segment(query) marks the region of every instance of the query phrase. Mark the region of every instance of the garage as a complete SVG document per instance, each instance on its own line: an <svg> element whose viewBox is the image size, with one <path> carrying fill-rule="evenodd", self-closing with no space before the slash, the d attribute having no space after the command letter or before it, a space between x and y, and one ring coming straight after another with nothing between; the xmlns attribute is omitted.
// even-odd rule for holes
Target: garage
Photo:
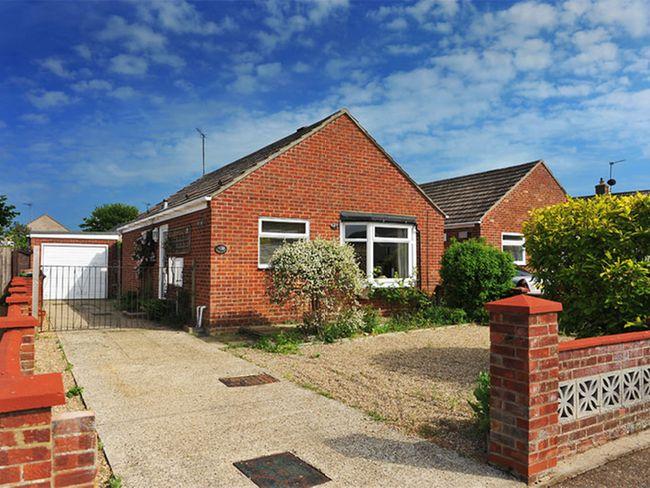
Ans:
<svg viewBox="0 0 650 488"><path fill-rule="evenodd" d="M43 276L43 300L62 300L107 299L109 294L109 284L110 266L115 267L115 248L119 238L116 234L82 233L50 233L32 233L30 237L33 249L40 248L40 265Z"/></svg>

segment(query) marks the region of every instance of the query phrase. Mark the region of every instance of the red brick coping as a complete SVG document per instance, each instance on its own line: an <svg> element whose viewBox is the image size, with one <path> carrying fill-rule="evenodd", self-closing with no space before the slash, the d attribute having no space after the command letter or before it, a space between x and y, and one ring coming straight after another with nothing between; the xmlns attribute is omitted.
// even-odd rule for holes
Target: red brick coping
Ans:
<svg viewBox="0 0 650 488"><path fill-rule="evenodd" d="M645 340L650 340L650 330L646 331L633 332L604 336L580 339L576 339L571 341L567 341L559 344L559 352L577 350L609 345L631 342Z"/></svg>

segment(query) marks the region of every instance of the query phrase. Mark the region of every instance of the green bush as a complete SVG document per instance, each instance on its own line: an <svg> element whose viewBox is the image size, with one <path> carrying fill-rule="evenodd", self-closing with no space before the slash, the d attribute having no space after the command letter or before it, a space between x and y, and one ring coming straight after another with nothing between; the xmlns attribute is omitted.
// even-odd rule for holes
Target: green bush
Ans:
<svg viewBox="0 0 650 488"><path fill-rule="evenodd" d="M395 305L400 308L405 308L418 309L429 306L432 302L431 298L424 292L417 287L407 286L398 286L396 287L387 287L373 288L370 293L369 298L382 300L389 304Z"/></svg>
<svg viewBox="0 0 650 488"><path fill-rule="evenodd" d="M468 323L468 318L466 312L462 309L444 306L432 305L420 311L419 316L426 322L433 325L450 325Z"/></svg>
<svg viewBox="0 0 650 488"><path fill-rule="evenodd" d="M470 319L479 322L487 322L487 314L484 309L484 303L503 297L513 286L512 280L516 271L511 255L501 251L488 244L482 239L471 239L461 242L453 240L451 244L444 254L442 259L441 274L444 291L444 297L447 304L452 307L464 309Z"/></svg>
<svg viewBox="0 0 650 488"><path fill-rule="evenodd" d="M145 312L148 319L156 321L161 321L173 314L173 303L163 299L150 299L142 301L141 306L142 311Z"/></svg>
<svg viewBox="0 0 650 488"><path fill-rule="evenodd" d="M364 314L362 310L353 308L342 311L333 321L326 324L323 327L319 335L320 339L327 343L332 343L338 339L351 337L359 333L364 327Z"/></svg>
<svg viewBox="0 0 650 488"><path fill-rule="evenodd" d="M571 199L565 203L536 210L524 226L527 254L531 268L542 283L545 296L562 302L564 311L560 316L560 326L563 332L580 336L589 336L624 332L627 327L646 328L645 321L648 316L650 299L650 195L637 194L625 197L606 195L588 199Z"/></svg>
<svg viewBox="0 0 650 488"><path fill-rule="evenodd" d="M130 312L135 312L140 310L140 300L137 291L127 291L120 296L118 304L120 310L124 310Z"/></svg>
<svg viewBox="0 0 650 488"><path fill-rule="evenodd" d="M363 279L353 249L336 241L317 239L310 241L298 241L284 244L274 252L270 262L271 268L269 294L273 302L281 304L290 303L299 308L309 308L304 321L306 325L312 326L313 332L320 334L322 328L327 322L332 321L340 311L355 305L357 295L362 291Z"/></svg>
<svg viewBox="0 0 650 488"><path fill-rule="evenodd" d="M490 374L486 370L479 373L476 387L473 393L475 400L467 400L474 413L478 430L483 433L487 433L490 429Z"/></svg>
<svg viewBox="0 0 650 488"><path fill-rule="evenodd" d="M382 317L380 311L376 308L372 306L368 305L362 309L363 313L363 325L361 326L361 330L366 333L371 333L382 324Z"/></svg>

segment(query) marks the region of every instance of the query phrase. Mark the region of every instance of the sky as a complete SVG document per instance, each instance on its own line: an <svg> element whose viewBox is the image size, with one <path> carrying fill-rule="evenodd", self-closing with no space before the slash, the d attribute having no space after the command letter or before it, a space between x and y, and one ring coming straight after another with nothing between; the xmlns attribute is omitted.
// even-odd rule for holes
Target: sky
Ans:
<svg viewBox="0 0 650 488"><path fill-rule="evenodd" d="M0 190L22 213L21 222L46 212L73 229L100 203L123 202L145 209L201 175L201 142L195 127L206 133L206 167L211 171L345 106L419 183L543 158L570 195L591 194L600 176L608 179L609 161L626 159L614 168L618 191L650 188L650 2L643 0L508 1L426 0L395 2L342 0L195 2L181 0L162 2L0 2Z"/></svg>

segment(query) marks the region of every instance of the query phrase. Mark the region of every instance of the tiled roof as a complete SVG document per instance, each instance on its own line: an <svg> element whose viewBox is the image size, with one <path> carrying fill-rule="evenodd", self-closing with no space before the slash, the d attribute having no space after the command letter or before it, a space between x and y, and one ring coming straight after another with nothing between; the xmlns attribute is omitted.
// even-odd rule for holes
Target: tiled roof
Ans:
<svg viewBox="0 0 650 488"><path fill-rule="evenodd" d="M205 175L189 184L167 198L167 208L171 208L201 197L209 196L216 192L222 187L252 169L273 154L287 147L325 122L341 114L344 110L340 110L310 125L300 128L295 132L264 147L254 152L221 167ZM165 209L164 201L151 207L148 211L138 216L135 220L153 215Z"/></svg>
<svg viewBox="0 0 650 488"><path fill-rule="evenodd" d="M448 216L446 225L480 221L487 211L538 164L543 162L539 160L510 167L420 184L420 186L433 202L437 204Z"/></svg>
<svg viewBox="0 0 650 488"><path fill-rule="evenodd" d="M645 194L650 194L650 189L647 190L637 190L618 192L612 192L610 193L614 196L629 196L634 195L638 193ZM591 194L593 195L589 195L577 196L573 198L585 199L592 198L597 195Z"/></svg>

